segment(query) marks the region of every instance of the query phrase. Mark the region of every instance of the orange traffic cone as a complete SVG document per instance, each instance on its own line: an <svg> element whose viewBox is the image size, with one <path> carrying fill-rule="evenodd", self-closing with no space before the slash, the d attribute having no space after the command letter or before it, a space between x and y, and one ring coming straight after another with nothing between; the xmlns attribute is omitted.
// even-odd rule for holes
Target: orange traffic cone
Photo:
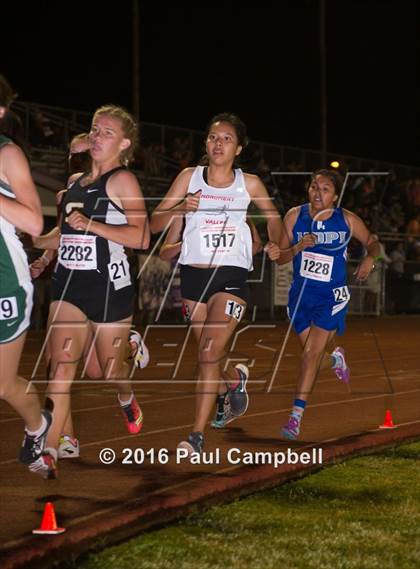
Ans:
<svg viewBox="0 0 420 569"><path fill-rule="evenodd" d="M393 422L392 415L390 410L386 410L384 422L383 424L378 427L381 429L391 429L396 428L396 427Z"/></svg>
<svg viewBox="0 0 420 569"><path fill-rule="evenodd" d="M51 535L60 534L66 531L65 528L58 528L53 504L49 501L45 506L40 528L36 529L31 532L34 534L46 534Z"/></svg>

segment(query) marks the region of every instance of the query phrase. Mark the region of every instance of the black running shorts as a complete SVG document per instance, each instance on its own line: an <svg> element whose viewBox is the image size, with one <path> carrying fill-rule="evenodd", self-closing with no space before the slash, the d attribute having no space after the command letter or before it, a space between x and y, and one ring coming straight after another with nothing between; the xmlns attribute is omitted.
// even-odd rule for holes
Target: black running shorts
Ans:
<svg viewBox="0 0 420 569"><path fill-rule="evenodd" d="M56 301L62 300L71 303L80 309L87 317L91 321L97 323L104 323L117 322L125 319L133 315L134 307L134 297L135 293L133 283L119 290L115 290L111 281L99 275L93 279L90 275L82 274L81 270L77 275L75 270L69 279L69 272L63 273L58 269L53 275L52 279L53 287L53 300Z"/></svg>
<svg viewBox="0 0 420 569"><path fill-rule="evenodd" d="M182 298L199 302L206 303L215 294L221 292L227 293L240 298L247 303L249 295L249 288L247 282L248 274L248 270L244 268L233 266L223 266L208 268L199 268L186 265L180 265L181 287L181 292Z"/></svg>

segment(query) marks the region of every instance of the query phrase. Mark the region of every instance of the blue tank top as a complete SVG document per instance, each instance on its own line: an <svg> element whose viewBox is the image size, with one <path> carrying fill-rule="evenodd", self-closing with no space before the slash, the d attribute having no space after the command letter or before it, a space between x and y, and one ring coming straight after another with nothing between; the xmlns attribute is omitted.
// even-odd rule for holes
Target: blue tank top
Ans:
<svg viewBox="0 0 420 569"><path fill-rule="evenodd" d="M297 244L305 234L310 233L315 234L317 238L317 243L314 247L305 249L293 258L293 281L290 292L299 292L304 281L306 280L306 289L320 296L330 296L332 289L344 286L346 281L347 244L351 237L350 229L345 219L342 208L336 208L329 219L321 221L311 218L308 202L301 206L299 215L293 228L293 244Z"/></svg>

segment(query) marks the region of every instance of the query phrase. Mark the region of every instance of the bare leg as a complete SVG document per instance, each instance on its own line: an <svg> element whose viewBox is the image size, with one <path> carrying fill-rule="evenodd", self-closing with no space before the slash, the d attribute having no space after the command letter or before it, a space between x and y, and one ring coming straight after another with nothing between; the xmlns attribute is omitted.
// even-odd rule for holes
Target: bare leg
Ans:
<svg viewBox="0 0 420 569"><path fill-rule="evenodd" d="M219 392L220 386L223 382L221 364L225 356L225 346L238 324L238 320L225 313L226 304L229 300L233 300L245 307L243 300L226 293L218 293L211 297L207 305L207 316L201 332L199 344L199 357L200 375L197 387L196 419L194 425L194 431L203 432L210 415L214 407L216 396Z"/></svg>
<svg viewBox="0 0 420 569"><path fill-rule="evenodd" d="M129 434L138 434L142 428L143 422L143 415L133 392L131 382L129 378L131 369L127 362L125 362L127 344L131 323L131 317L124 320L117 322L105 324L93 324L95 335L95 343L98 357L105 379L116 383L118 393L118 397L126 424Z"/></svg>
<svg viewBox="0 0 420 569"><path fill-rule="evenodd" d="M84 360L84 373L91 379L99 379L103 378L103 373L98 357L94 340L94 329L92 323L90 323L89 334L85 346L83 354Z"/></svg>
<svg viewBox="0 0 420 569"><path fill-rule="evenodd" d="M103 377L107 380L115 382L121 403L129 399L132 392L132 385L129 377L131 368L125 361L128 338L132 319L131 317L121 321L110 323L92 323L92 327L94 332L94 340L98 361L103 373Z"/></svg>
<svg viewBox="0 0 420 569"><path fill-rule="evenodd" d="M103 378L104 376L98 357L95 343L93 329L91 323L83 354L84 362L84 373L91 379L97 380ZM69 413L65 422L62 433L71 437L75 437L71 411L69 409ZM124 360L131 354L130 344L125 343ZM127 373L126 368L122 373Z"/></svg>
<svg viewBox="0 0 420 569"><path fill-rule="evenodd" d="M329 331L313 326L299 334L299 338L303 348L300 373L297 386L296 398L306 401L313 388L317 375L321 369L321 365L328 364L324 367L331 367L331 356L325 353L326 347L333 337L336 331Z"/></svg>
<svg viewBox="0 0 420 569"><path fill-rule="evenodd" d="M23 334L14 341L0 344L0 397L9 403L23 419L28 430L34 432L40 428L42 421L40 402L35 387L23 378L17 375L20 358L27 334Z"/></svg>
<svg viewBox="0 0 420 569"><path fill-rule="evenodd" d="M335 331L333 331L327 342L326 348L323 354L319 368L319 371L330 368L334 365L334 359L331 353L327 352L328 345L335 335ZM311 328L308 328L302 332L298 336L303 349L304 349L311 330Z"/></svg>
<svg viewBox="0 0 420 569"><path fill-rule="evenodd" d="M298 438L300 431L300 426L307 400L313 388L315 381L320 370L322 363L326 361L324 357L326 347L333 337L336 331L329 331L312 325L311 327L303 331L299 336L303 349L301 360L301 364L293 407L287 423L281 430L281 435L285 438L293 440Z"/></svg>
<svg viewBox="0 0 420 569"><path fill-rule="evenodd" d="M103 373L98 360L95 347L93 343L93 332L90 325L88 329L88 334L83 352L84 365L83 369L83 373L87 375L89 379L99 379L103 377ZM74 438L74 428L72 418L71 409L69 405L69 411L62 430L62 435L66 435Z"/></svg>
<svg viewBox="0 0 420 569"><path fill-rule="evenodd" d="M207 318L207 304L189 300L185 298L183 301L188 307L189 312L191 316L190 320L194 336L199 346L200 344L201 336L203 331L204 325ZM200 387L201 383L201 366L199 366L196 388L196 417L201 404L202 395Z"/></svg>
<svg viewBox="0 0 420 569"><path fill-rule="evenodd" d="M80 361L89 331L89 324L84 313L74 305L64 301L57 301L52 303L50 309L53 316L50 321L53 328L50 335L51 359L50 381L48 387L48 395L54 403L54 414L53 423L49 431L47 439L47 446L56 449L65 423L70 413L70 395L71 385L76 373L78 364Z"/></svg>

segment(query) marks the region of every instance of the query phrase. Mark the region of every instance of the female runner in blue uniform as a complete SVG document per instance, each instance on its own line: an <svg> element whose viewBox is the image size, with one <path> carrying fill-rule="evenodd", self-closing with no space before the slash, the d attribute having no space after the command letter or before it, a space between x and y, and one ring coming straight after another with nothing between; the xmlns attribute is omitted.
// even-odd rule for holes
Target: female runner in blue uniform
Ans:
<svg viewBox="0 0 420 569"><path fill-rule="evenodd" d="M350 373L345 361L343 348L337 347L330 355L324 352L336 332L342 335L345 327L345 317L350 296L346 281L347 244L352 236L357 239L366 247L367 253L355 273L357 279L365 280L373 269L375 259L380 253L379 242L357 215L340 207L335 207L343 184L340 174L331 170L319 170L312 175L309 190L309 203L290 209L284 219L284 229L279 247L273 243L265 247L270 258L281 265L293 260L293 280L289 293L288 313L303 348L300 373L294 403L288 422L281 431L282 437L293 440L298 438L302 419L308 397L312 390L318 371L329 366L333 368L339 380L348 383Z"/></svg>

